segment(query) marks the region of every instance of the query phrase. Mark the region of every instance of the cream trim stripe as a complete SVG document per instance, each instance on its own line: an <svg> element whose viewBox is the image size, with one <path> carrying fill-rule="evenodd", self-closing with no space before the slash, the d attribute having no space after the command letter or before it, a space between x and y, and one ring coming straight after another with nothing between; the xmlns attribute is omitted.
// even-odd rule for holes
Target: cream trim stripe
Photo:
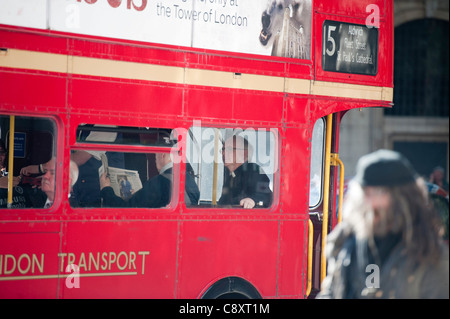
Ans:
<svg viewBox="0 0 450 319"><path fill-rule="evenodd" d="M0 282L3 281L8 281L27 280L50 279L59 279L66 278L70 276L76 276L73 274L61 274L59 275L45 275L23 276L10 276L0 277ZM119 276L136 276L138 272L112 272L108 273L88 273L84 274L82 273L75 275L81 278L82 277L96 277Z"/></svg>
<svg viewBox="0 0 450 319"><path fill-rule="evenodd" d="M0 67L10 68L25 69L81 75L164 82L174 84L193 85L263 91L310 95L387 101L392 103L393 97L393 88L320 81L248 74L236 74L232 72L227 72L168 66L94 58L12 49L0 53Z"/></svg>

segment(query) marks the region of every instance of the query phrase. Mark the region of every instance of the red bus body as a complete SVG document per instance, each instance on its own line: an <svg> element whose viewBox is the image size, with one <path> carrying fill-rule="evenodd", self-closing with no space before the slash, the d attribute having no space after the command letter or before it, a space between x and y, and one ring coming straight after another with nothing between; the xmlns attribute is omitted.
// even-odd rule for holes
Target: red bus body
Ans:
<svg viewBox="0 0 450 319"><path fill-rule="evenodd" d="M321 216L323 204L310 208L309 200L312 130L317 120L334 113L332 152L338 153L340 120L347 110L370 107L389 107L392 99L393 75L393 1L340 1L314 0L312 13L311 59L282 58L132 41L5 25L0 25L0 114L52 119L56 125L57 188L55 203L49 210L27 209L0 209L0 297L5 298L200 298L215 290L222 294L219 282L224 279L239 292L249 294L254 289L263 298L307 298L308 223L311 213ZM196 120L203 126L230 128L260 128L277 132L277 167L273 181L273 204L269 209L255 210L187 207L184 200L185 164L174 167L173 200L165 209L144 209L72 208L67 200L69 189L69 160L71 151L90 147L76 142L76 130L82 123L134 127L160 127L180 130L179 144L182 157L188 130ZM375 3L380 9L378 69L375 76L324 71L322 67L323 24L327 20L364 25L368 14L365 7ZM319 278L321 218L312 217L315 227L313 292L320 288ZM67 286L69 263L80 266L79 288ZM330 211L336 210L337 169L332 169L330 184ZM269 90L267 84L259 85L260 79L283 85ZM336 223L335 217L329 217L329 231ZM8 59L12 55L20 61L19 67ZM135 74L141 68L149 67L148 73ZM126 151L126 146L116 146L116 151Z"/></svg>

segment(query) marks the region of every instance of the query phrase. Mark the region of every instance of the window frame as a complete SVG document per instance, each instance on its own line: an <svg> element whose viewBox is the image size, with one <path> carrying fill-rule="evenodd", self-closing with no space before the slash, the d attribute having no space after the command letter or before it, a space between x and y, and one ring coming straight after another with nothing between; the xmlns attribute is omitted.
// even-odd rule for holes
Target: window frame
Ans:
<svg viewBox="0 0 450 319"><path fill-rule="evenodd" d="M75 135L74 143L69 146L69 159L72 151L94 151L117 152L132 154L154 154L158 153L173 154L175 157L180 152L181 147L177 140L173 144L165 146L151 145L139 144L141 145L132 144L105 142L93 142L79 141ZM77 212L87 212L92 210L99 211L111 211L111 214L117 214L129 217L136 211L157 212L162 210L166 213L174 210L178 203L179 199L178 193L180 186L180 164L173 160L171 191L171 197L169 202L166 206L157 208L143 207L73 207L69 205L71 209ZM133 127L127 126L126 129L136 129L137 134L142 127ZM173 128L161 127L158 129L176 131ZM117 125L116 129L122 127L124 126ZM108 131L114 131L113 128L109 128ZM73 132L77 135L77 129ZM121 213L123 209L126 213ZM98 126L103 124L94 124Z"/></svg>
<svg viewBox="0 0 450 319"><path fill-rule="evenodd" d="M15 133L20 132L24 129L17 129L17 122L18 118L45 121L49 123L50 130L33 130L35 131L46 132L50 133L52 145L50 151L51 155L56 159L55 170L55 191L54 200L51 206L47 208L43 207L33 207L1 208L3 216L11 216L16 214L22 218L27 218L33 216L47 215L52 214L53 217L58 213L56 208L61 206L64 190L65 189L57 187L57 185L62 185L63 181L63 169L60 164L63 152L62 133L62 123L60 118L50 114L38 114L22 113L18 114L11 112L7 112L3 113L0 113L0 117L9 118L14 115L15 119ZM5 134L5 148L9 149L9 138L6 137L9 136L10 126ZM31 210L33 211L32 215L28 215L27 211ZM35 178L44 175L43 173L38 176L33 177ZM8 157L4 160L8 162ZM30 165L39 165L37 164L27 164ZM22 158L28 158L26 156Z"/></svg>
<svg viewBox="0 0 450 319"><path fill-rule="evenodd" d="M280 168L281 146L280 134L277 128L270 128L261 126L255 127L240 127L228 125L213 124L209 123L205 125L201 122L199 127L194 121L194 124L188 127L186 137L186 150L193 148L198 149L198 146L189 146L192 141L192 131L195 127L199 129L218 129L222 131L229 130L232 132L240 131L241 133L247 130L251 130L258 134L263 131L272 135L269 142L269 148L273 140L273 157L268 161L273 162L273 172L269 173L256 161L251 161L251 163L257 163L264 171L270 181L272 196L270 207L255 207L251 209L245 209L237 205L212 205L212 199L207 203L201 204L202 197L201 183L199 186L200 195L199 204L186 206L187 210L191 212L195 210L206 211L209 209L218 210L229 212L261 212L274 211L279 204L279 188ZM222 148L224 139L219 142L219 165L223 165L221 155L222 157ZM187 150L184 158L186 162L192 164L188 158ZM224 168L218 172L218 178L222 174ZM255 146L253 152L253 158L257 152ZM217 200L218 202L221 196L217 196ZM235 134L232 134L227 137L228 138ZM196 165L201 165L201 163L196 163ZM203 151L203 145L200 149ZM218 182L218 188L221 186ZM236 135L240 135L238 132ZM214 137L212 141L214 142ZM223 181L221 185L223 186Z"/></svg>

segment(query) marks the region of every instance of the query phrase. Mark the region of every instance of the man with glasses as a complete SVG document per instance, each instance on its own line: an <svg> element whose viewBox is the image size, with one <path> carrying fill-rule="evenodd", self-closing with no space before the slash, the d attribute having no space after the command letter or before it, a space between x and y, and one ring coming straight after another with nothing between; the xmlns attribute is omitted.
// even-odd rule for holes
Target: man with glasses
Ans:
<svg viewBox="0 0 450 319"><path fill-rule="evenodd" d="M218 202L219 205L233 205L240 206L246 209L250 209L256 207L270 207L272 200L272 192L270 189L270 181L268 177L256 163L250 163L249 160L252 155L253 149L246 139L240 136L234 135L226 140L222 149L222 155L225 168L224 173L224 182L222 191L222 195Z"/></svg>
<svg viewBox="0 0 450 319"><path fill-rule="evenodd" d="M37 165L32 165L25 167L21 169L21 176L28 176L31 174L41 174L38 178L40 181L37 188L35 185L29 185L24 186L24 192L27 196L28 200L27 205L28 207L39 208L49 208L52 206L55 199L56 183L56 158L52 157L50 160L43 164Z"/></svg>

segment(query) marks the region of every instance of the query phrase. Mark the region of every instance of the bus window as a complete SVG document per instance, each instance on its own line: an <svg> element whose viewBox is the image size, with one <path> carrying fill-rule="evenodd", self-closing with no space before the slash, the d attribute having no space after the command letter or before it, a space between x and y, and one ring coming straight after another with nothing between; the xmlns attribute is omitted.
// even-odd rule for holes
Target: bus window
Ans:
<svg viewBox="0 0 450 319"><path fill-rule="evenodd" d="M0 115L0 164L1 168L0 185L0 209L7 208L47 208L51 206L55 198L56 164L56 148L53 146L56 145L56 126L53 120L46 118ZM8 197L8 175L13 174L13 183L12 196ZM12 161L9 160L9 153L14 150ZM15 134L12 143L10 141L11 134Z"/></svg>
<svg viewBox="0 0 450 319"><path fill-rule="evenodd" d="M72 207L104 207L141 208L157 208L166 207L171 201L173 177L173 165L170 154L170 148L177 144L171 135L171 130L167 129L140 128L111 126L89 125L79 125L77 132L77 142L84 143L105 144L105 149L78 149L71 151L71 159L78 165L79 175L77 180L73 187L70 202ZM119 145L130 145L130 152L108 151L108 145ZM167 148L168 152L154 151L152 147ZM138 145L139 152L135 150Z"/></svg>
<svg viewBox="0 0 450 319"><path fill-rule="evenodd" d="M234 208L238 207L249 208L266 208L272 206L273 194L273 184L274 174L277 168L276 161L276 140L274 132L263 129L229 129L205 127L190 127L187 144L186 187L186 195L194 182L200 191L199 205L207 207L216 206L224 208ZM189 204L189 199L185 202Z"/></svg>
<svg viewBox="0 0 450 319"><path fill-rule="evenodd" d="M175 144L171 129L151 128L142 128L106 125L96 125L82 124L77 129L77 142L101 144L132 145L142 145L162 147L170 147Z"/></svg>
<svg viewBox="0 0 450 319"><path fill-rule="evenodd" d="M324 156L324 152L325 124L323 119L318 119L315 124L312 135L311 150L311 162L310 185L310 189L309 206L312 207L319 205L322 197L322 179Z"/></svg>

